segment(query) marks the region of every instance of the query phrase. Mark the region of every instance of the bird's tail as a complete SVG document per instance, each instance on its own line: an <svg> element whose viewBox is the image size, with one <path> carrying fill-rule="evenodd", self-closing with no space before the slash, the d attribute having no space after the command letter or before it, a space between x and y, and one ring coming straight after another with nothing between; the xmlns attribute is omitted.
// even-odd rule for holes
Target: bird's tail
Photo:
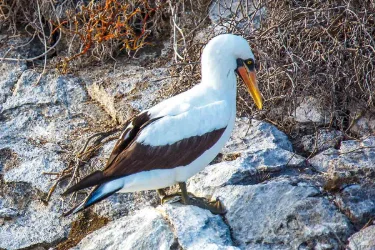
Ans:
<svg viewBox="0 0 375 250"><path fill-rule="evenodd" d="M106 198L120 190L123 186L123 181L120 179L117 179L113 180L98 186L94 188L94 189L83 202L78 205L67 212L66 212L62 215L67 216L71 214L74 214L84 209L89 207L98 202Z"/></svg>

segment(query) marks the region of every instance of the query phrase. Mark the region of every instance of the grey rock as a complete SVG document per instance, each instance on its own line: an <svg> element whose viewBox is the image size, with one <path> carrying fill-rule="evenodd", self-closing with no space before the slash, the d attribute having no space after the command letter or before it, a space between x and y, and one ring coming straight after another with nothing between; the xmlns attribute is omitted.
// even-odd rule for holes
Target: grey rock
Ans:
<svg viewBox="0 0 375 250"><path fill-rule="evenodd" d="M232 230L232 234L235 242L239 244L241 248L252 249L280 249L290 248L295 249L308 246L315 247L319 247L323 245L329 245L330 249L339 249L340 243L331 235L337 235L341 241L345 241L349 236L352 231L350 223L345 216L338 212L337 209L324 198L318 197L319 193L318 188L302 183L296 185L292 185L286 181L273 181L266 184L261 184L249 186L227 186L216 190L214 198L218 197L222 200L227 210L225 216L228 223Z"/></svg>
<svg viewBox="0 0 375 250"><path fill-rule="evenodd" d="M374 161L375 163L375 136L370 136L372 137L368 137L361 141L350 140L348 141L343 141L339 150L340 154L338 158L331 160L331 163L330 163L332 171L351 170L355 171L369 169L375 169Z"/></svg>
<svg viewBox="0 0 375 250"><path fill-rule="evenodd" d="M335 199L335 203L346 215L351 221L353 223L359 228L363 227L368 222L375 217L375 184L367 184L365 185L352 185L345 188L341 193L337 194Z"/></svg>
<svg viewBox="0 0 375 250"><path fill-rule="evenodd" d="M256 28L260 28L260 19L265 17L266 11L264 7L259 10L254 6L254 2L250 0L216 0L211 3L209 10L209 17L212 23L228 28L236 26L240 29L244 29L245 32L249 32ZM254 17L251 15L252 23L250 27L248 27L248 18L247 20L248 13L253 13Z"/></svg>
<svg viewBox="0 0 375 250"><path fill-rule="evenodd" d="M139 211L134 215L121 218L110 223L104 227L86 236L77 246L71 249L83 249L87 250L94 249L140 249L164 249L169 250L174 243L174 236L167 223L159 212L152 208L148 208Z"/></svg>
<svg viewBox="0 0 375 250"><path fill-rule="evenodd" d="M162 86L166 86L171 83L167 68L159 68L150 70L137 66L127 66L120 69L121 73L110 73L105 76L105 79L101 78L94 82L89 82L87 85L88 92L91 98L95 100L103 106L106 111L110 114L113 119L117 120L121 123L123 123L135 114L152 106L153 102L157 97L157 93Z"/></svg>
<svg viewBox="0 0 375 250"><path fill-rule="evenodd" d="M223 153L244 151L247 150L252 150L272 148L280 148L289 151L293 150L292 144L289 140L286 134L277 129L276 127L270 124L265 122L252 119L250 122L247 117L237 118L231 137L223 149Z"/></svg>
<svg viewBox="0 0 375 250"><path fill-rule="evenodd" d="M111 196L99 203L93 207L94 212L100 216L107 217L107 218L116 219L121 217L125 215L134 213L134 212L147 207L154 206L154 207L160 204L160 200L156 192L152 190L153 191L146 191L130 193L117 193Z"/></svg>
<svg viewBox="0 0 375 250"><path fill-rule="evenodd" d="M1 208L0 206L0 218L12 218L17 216L18 214L18 213L17 209L13 208Z"/></svg>
<svg viewBox="0 0 375 250"><path fill-rule="evenodd" d="M337 146L343 139L344 137L342 131L323 129L319 129L316 134L303 136L301 140L303 147L304 150L310 153L314 153L323 151L329 148L333 148Z"/></svg>
<svg viewBox="0 0 375 250"><path fill-rule="evenodd" d="M295 111L292 115L297 122L305 123L309 123L326 124L328 123L330 119L330 115L328 111L321 104L319 100L314 97L309 96L301 100L300 99L299 105L296 109Z"/></svg>
<svg viewBox="0 0 375 250"><path fill-rule="evenodd" d="M375 225L372 225L367 227L352 235L349 239L349 243L348 245L349 249L354 250L371 250L375 249Z"/></svg>
<svg viewBox="0 0 375 250"><path fill-rule="evenodd" d="M319 153L313 157L308 160L308 163L312 166L317 170L322 172L326 172L328 171L331 160L336 159L339 157L339 151L333 148L329 148L329 149Z"/></svg>
<svg viewBox="0 0 375 250"><path fill-rule="evenodd" d="M27 67L26 67L25 63L21 63L17 62L18 63L0 63L0 75L2 76L0 80L0 112L1 110L1 104L5 102L7 97L11 95L13 86L15 85L22 72L26 70Z"/></svg>
<svg viewBox="0 0 375 250"><path fill-rule="evenodd" d="M87 98L87 93L78 78L66 76L62 77L57 77L52 74L48 74L43 77L38 85L34 85L38 75L35 71L25 70L22 74L13 88L13 94L7 97L2 106L1 115L6 118L0 121L0 149L8 148L17 156L17 160L2 170L5 182L15 182L20 181L29 183L46 193L52 184L47 176L43 175L43 172L57 172L62 170L66 165L63 154L65 150L59 145L68 145L78 136L73 136L82 129L91 125L107 115L93 104L86 104Z"/></svg>
<svg viewBox="0 0 375 250"><path fill-rule="evenodd" d="M350 128L350 132L357 134L359 136L363 137L373 135L375 134L375 114L373 109L372 109L361 107L354 103L351 103L349 106L350 115L354 122Z"/></svg>
<svg viewBox="0 0 375 250"><path fill-rule="evenodd" d="M184 249L237 249L233 245L230 235L230 232L228 227L219 215L213 215L210 211L193 206L187 206L179 204L167 204L160 207L159 208L165 216L174 229L175 234L178 239L179 245Z"/></svg>
<svg viewBox="0 0 375 250"><path fill-rule="evenodd" d="M61 209L56 201L50 203L50 205L46 206L39 201L34 200L30 202L25 213L10 220L5 220L3 225L0 226L0 248L7 249L17 249L29 247L39 244L54 245L68 236L70 219L61 218Z"/></svg>
<svg viewBox="0 0 375 250"><path fill-rule="evenodd" d="M5 182L25 182L30 183L36 188L47 193L52 183L47 176L43 175L43 172L57 172L62 170L66 166L59 155L59 154L53 151L49 148L49 144L44 145L42 148L34 147L28 144L24 143L17 143L11 148L17 152L18 157L22 158L20 165L7 170L5 170L4 177Z"/></svg>
<svg viewBox="0 0 375 250"><path fill-rule="evenodd" d="M309 163L313 165L317 169L321 171L328 172L343 172L347 171L356 172L361 171L374 170L375 165L373 164L375 161L375 136L370 136L358 141L354 140L341 141L341 145L339 150L329 149L320 153L309 160Z"/></svg>

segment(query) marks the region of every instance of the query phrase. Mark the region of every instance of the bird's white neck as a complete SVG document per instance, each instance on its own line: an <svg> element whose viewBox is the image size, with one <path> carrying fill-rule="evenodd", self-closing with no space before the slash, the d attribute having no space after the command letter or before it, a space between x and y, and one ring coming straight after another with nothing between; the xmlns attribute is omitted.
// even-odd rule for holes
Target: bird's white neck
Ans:
<svg viewBox="0 0 375 250"><path fill-rule="evenodd" d="M236 97L237 82L236 77L234 70L234 66L227 61L217 56L216 60L205 60L205 58L202 59L202 84L211 89L217 97L221 99L225 99L229 101L235 105Z"/></svg>

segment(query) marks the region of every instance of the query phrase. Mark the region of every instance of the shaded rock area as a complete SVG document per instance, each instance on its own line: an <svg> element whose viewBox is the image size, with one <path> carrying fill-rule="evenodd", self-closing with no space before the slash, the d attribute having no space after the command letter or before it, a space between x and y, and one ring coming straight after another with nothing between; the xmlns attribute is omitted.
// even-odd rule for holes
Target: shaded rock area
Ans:
<svg viewBox="0 0 375 250"><path fill-rule="evenodd" d="M330 113L324 107L319 100L314 97L310 96L300 100L300 101L298 106L295 111L292 115L294 119L298 122L303 123L314 123L322 125L325 124L329 123L330 115Z"/></svg>

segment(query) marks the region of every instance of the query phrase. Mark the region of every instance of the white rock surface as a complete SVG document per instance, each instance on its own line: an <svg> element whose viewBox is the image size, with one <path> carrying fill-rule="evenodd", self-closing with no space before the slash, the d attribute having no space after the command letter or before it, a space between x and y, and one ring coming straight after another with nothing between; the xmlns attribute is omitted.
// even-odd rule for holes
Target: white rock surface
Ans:
<svg viewBox="0 0 375 250"><path fill-rule="evenodd" d="M323 172L327 172L329 168L331 160L336 159L337 159L339 155L339 151L335 149L331 148L330 148L316 155L308 160L308 163L312 165L316 170Z"/></svg>
<svg viewBox="0 0 375 250"><path fill-rule="evenodd" d="M349 242L348 249L355 250L371 250L375 249L375 225L371 225L371 226L365 228L354 234L349 238Z"/></svg>
<svg viewBox="0 0 375 250"><path fill-rule="evenodd" d="M330 114L320 102L319 100L314 97L309 96L311 97L307 97L300 101L299 105L296 109L294 113L292 115L297 122L304 123L309 123L311 122L319 124L326 124L329 122L330 118Z"/></svg>
<svg viewBox="0 0 375 250"><path fill-rule="evenodd" d="M261 249L265 248L276 249L295 249L306 247L311 244L315 248L328 244L331 249L339 249L340 244L337 239L331 237L332 233L339 236L341 240L345 240L350 234L352 230L351 226L347 218L338 211L329 201L322 197L318 197L319 193L318 189L307 184L301 183L297 185L293 185L285 181L273 181L266 184L262 184L247 186L227 186L216 190L214 197L218 197L223 201L227 211L225 215L226 220L232 230L233 240L240 244L240 247L245 249Z"/></svg>
<svg viewBox="0 0 375 250"><path fill-rule="evenodd" d="M84 104L87 100L87 95L79 79L72 77L56 77L52 75L46 75L36 87L35 82L38 76L36 72L28 70L23 72L19 79L13 87L13 94L7 97L0 112L4 119L0 120L0 149L8 149L14 152L17 156L18 160L17 164L12 164L11 168L3 169L4 179L7 182L13 182L20 181L31 183L33 187L37 188L46 193L52 184L42 172L57 172L62 170L67 164L62 156L63 149L61 145L67 146L72 142L75 137L73 134L106 116L99 108L91 104Z"/></svg>
<svg viewBox="0 0 375 250"><path fill-rule="evenodd" d="M30 202L25 213L10 220L5 220L2 226L0 224L0 249L17 249L31 247L35 245L44 244L48 246L58 243L62 239L67 237L70 227L71 219L61 217L61 209L59 206L57 201L51 202L50 205L46 206L41 202L36 200Z"/></svg>
<svg viewBox="0 0 375 250"><path fill-rule="evenodd" d="M180 246L184 249L218 249L222 250L227 249L238 249L234 247L230 235L230 230L219 215L213 215L210 211L193 206L186 206L179 204L167 204L158 208L162 211L166 218L172 226Z"/></svg>
<svg viewBox="0 0 375 250"><path fill-rule="evenodd" d="M87 83L87 89L90 97L102 105L106 111L110 114L112 118L117 120L121 123L123 123L135 114L152 106L153 102L157 97L157 93L163 85L164 86L169 85L171 82L167 68L148 69L138 66L129 66L121 67L120 73L109 73L92 83Z"/></svg>
<svg viewBox="0 0 375 250"><path fill-rule="evenodd" d="M268 123L262 121L254 120L249 121L249 119L245 117L236 119L234 130L230 139L226 144L223 150L224 153L231 152L235 152L249 150L254 150L270 148L280 148L289 151L293 150L292 144L289 140L286 134L277 129L276 127Z"/></svg>
<svg viewBox="0 0 375 250"><path fill-rule="evenodd" d="M360 185L351 185L345 188L341 193L337 194L335 200L335 204L350 218L351 222L357 226L357 228L361 228L367 223L375 217L375 184L370 184Z"/></svg>
<svg viewBox="0 0 375 250"><path fill-rule="evenodd" d="M356 171L370 169L375 169L375 136L370 136L358 141L354 140L342 141L341 145L339 150L329 149L320 153L309 160L309 163L319 170L326 172L351 171Z"/></svg>
<svg viewBox="0 0 375 250"><path fill-rule="evenodd" d="M241 29L245 29L245 32L250 32L256 28L259 28L261 16L265 16L266 12L264 7L257 11L254 5L254 2L250 0L216 0L211 3L209 10L209 17L212 23L228 28L233 28L230 26L238 26L237 28ZM251 16L252 22L250 28L248 25L248 13L252 13L256 17Z"/></svg>
<svg viewBox="0 0 375 250"><path fill-rule="evenodd" d="M125 250L142 249L152 249L169 250L174 243L174 236L168 224L160 213L154 209L149 208L141 210L134 215L121 218L92 233L87 236L75 247L71 249L99 250L102 249L121 249Z"/></svg>

